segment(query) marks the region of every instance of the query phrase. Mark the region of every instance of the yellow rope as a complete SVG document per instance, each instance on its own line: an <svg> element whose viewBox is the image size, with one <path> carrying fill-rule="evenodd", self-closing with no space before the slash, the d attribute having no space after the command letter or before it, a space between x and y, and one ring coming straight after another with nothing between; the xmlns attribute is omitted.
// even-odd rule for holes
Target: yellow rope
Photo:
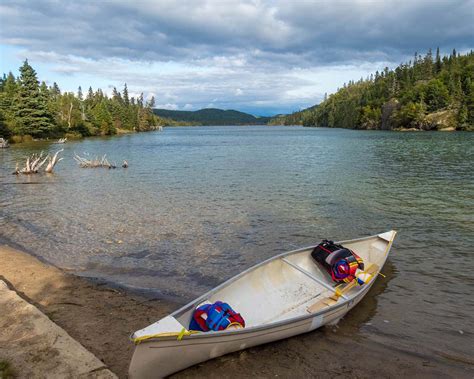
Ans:
<svg viewBox="0 0 474 379"><path fill-rule="evenodd" d="M135 344L139 344L144 341L151 339L154 339L168 337L177 337L177 340L181 341L183 337L186 336L199 333L199 331L190 331L183 327L183 329L179 332L169 332L143 336L132 339L132 340Z"/></svg>

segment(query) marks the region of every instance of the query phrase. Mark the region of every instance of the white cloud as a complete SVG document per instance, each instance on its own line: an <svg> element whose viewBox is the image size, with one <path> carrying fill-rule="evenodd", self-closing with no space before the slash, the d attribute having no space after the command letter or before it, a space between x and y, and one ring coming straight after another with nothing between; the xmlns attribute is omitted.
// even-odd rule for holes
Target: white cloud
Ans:
<svg viewBox="0 0 474 379"><path fill-rule="evenodd" d="M179 108L179 106L177 104L173 103L168 103L164 104L158 104L155 106L156 108L172 110L178 110Z"/></svg>

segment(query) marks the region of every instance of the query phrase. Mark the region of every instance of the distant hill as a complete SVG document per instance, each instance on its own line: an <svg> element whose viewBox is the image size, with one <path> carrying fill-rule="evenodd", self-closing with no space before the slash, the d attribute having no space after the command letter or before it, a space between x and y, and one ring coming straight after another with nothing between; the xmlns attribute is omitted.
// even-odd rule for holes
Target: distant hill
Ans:
<svg viewBox="0 0 474 379"><path fill-rule="evenodd" d="M242 112L234 110L224 110L212 108L206 108L196 111L181 111L162 109L153 109L153 113L157 116L173 120L177 122L181 121L186 124L205 125L236 125L259 124L265 124L269 122L270 117L258 117Z"/></svg>

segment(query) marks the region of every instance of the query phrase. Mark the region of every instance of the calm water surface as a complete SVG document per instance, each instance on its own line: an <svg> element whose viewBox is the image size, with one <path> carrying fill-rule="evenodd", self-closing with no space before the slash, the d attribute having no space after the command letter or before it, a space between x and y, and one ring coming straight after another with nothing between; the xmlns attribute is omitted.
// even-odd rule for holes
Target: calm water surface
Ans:
<svg viewBox="0 0 474 379"><path fill-rule="evenodd" d="M345 239L374 234L394 228L400 231L378 290L372 292L358 311L366 314L357 327L363 335L410 350L440 352L457 357L474 357L474 273L474 133L398 133L290 127L200 127L196 128L168 128L164 131L110 138L98 138L58 145L39 143L0 150L0 241L22 248L58 266L81 275L101 278L123 285L150 290L184 303L255 263L279 253L316 243L322 238ZM53 151L64 146L64 158L53 175L11 176L16 161L30 152ZM80 169L72 158L74 152L108 156L110 161L128 160L129 169Z"/></svg>

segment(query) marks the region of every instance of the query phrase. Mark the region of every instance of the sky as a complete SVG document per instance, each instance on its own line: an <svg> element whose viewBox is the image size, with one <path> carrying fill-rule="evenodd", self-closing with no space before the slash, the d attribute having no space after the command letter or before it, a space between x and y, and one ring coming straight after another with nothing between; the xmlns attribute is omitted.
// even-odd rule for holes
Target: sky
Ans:
<svg viewBox="0 0 474 379"><path fill-rule="evenodd" d="M411 59L415 52L426 53L429 48L439 47L442 53L469 51L474 48L474 0L372 1L233 0L197 1L148 0L120 1L0 0L0 73L12 72L17 76L19 67L26 58L37 72L39 79L51 84L56 81L63 91L76 91L78 86L100 88L110 94L114 86L121 90L125 82L132 96L143 92L147 98L155 95L157 108L193 110L209 107L239 110L257 115L271 115L296 111L321 102L325 93L332 93L349 80L358 80L386 67L392 68Z"/></svg>

